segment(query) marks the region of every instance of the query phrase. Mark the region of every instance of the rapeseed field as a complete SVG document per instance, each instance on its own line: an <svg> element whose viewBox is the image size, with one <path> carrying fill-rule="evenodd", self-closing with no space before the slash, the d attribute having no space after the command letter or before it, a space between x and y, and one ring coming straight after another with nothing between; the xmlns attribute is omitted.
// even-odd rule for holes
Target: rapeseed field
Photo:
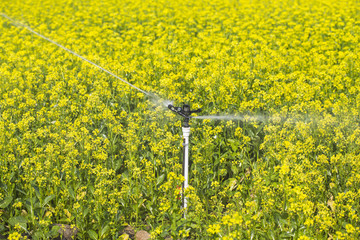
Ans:
<svg viewBox="0 0 360 240"><path fill-rule="evenodd" d="M126 226L148 231L153 239L319 239L360 239L360 135L359 118L360 96L360 2L353 0L280 0L276 1L212 0L130 0L1 0L0 5L0 145L0 235L8 239L50 239L58 235L56 224L67 224L78 230L77 239L128 239L123 233ZM254 120L191 120L190 186L185 193L190 202L184 219L179 191L182 181L182 152L181 119L152 98L27 30L23 24L119 76L138 87L176 105L189 104L194 108L203 108L203 115L260 116ZM11 22L4 14L17 21Z"/></svg>

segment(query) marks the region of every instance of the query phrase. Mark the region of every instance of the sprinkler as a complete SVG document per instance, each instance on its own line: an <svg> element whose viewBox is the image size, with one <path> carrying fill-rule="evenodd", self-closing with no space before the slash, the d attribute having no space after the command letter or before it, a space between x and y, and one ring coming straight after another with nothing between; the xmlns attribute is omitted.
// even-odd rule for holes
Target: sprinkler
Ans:
<svg viewBox="0 0 360 240"><path fill-rule="evenodd" d="M183 126L183 128L190 128L189 121L191 117L190 115L193 113L197 113L202 111L202 109L199 109L191 111L190 109L190 105L184 104L182 108L180 107L174 107L173 105L169 104L168 107L169 109L183 117L184 117Z"/></svg>
<svg viewBox="0 0 360 240"><path fill-rule="evenodd" d="M183 196L185 191L188 187L188 182L189 174L188 176L189 162L189 144L190 128L189 121L191 117L190 115L193 113L201 112L202 110L203 109L199 109L191 111L190 109L190 105L184 104L183 107L175 107L169 103L168 107L169 109L178 114L184 118L183 123L182 129L183 135L183 172L184 180L182 188L183 210L184 208L184 219L185 217L185 213L187 206L187 198Z"/></svg>

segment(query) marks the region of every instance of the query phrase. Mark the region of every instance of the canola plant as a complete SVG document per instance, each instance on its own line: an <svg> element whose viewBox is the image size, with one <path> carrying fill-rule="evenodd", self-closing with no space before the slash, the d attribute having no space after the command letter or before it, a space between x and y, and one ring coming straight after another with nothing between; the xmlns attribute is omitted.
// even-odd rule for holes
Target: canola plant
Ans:
<svg viewBox="0 0 360 240"><path fill-rule="evenodd" d="M360 2L353 0L283 0L275 1L213 0L185 1L144 0L1 0L0 12L105 68L143 90L172 101L176 106L184 103L203 109L204 114L253 115L264 116L261 121L233 120L220 121L192 119L189 187L185 193L189 202L184 220L179 189L183 181L181 161L181 119L142 93L0 15L0 235L12 239L23 239L25 235L38 239L49 239L59 234L54 224L68 224L78 229L77 239L127 239L122 230L128 225L149 231L153 239L283 239L358 239L360 234L360 135L359 118L360 94Z"/></svg>

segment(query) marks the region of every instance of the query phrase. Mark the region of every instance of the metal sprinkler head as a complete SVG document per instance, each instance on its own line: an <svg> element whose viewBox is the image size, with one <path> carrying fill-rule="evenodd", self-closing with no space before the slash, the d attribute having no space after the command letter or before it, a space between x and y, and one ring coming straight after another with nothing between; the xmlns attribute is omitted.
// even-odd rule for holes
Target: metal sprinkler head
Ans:
<svg viewBox="0 0 360 240"><path fill-rule="evenodd" d="M184 104L183 107L174 107L173 105L169 104L168 107L169 109L183 117L184 117L183 126L184 127L190 127L189 122L189 121L191 117L190 115L193 113L201 112L202 110L203 109L191 110L190 109L190 105Z"/></svg>

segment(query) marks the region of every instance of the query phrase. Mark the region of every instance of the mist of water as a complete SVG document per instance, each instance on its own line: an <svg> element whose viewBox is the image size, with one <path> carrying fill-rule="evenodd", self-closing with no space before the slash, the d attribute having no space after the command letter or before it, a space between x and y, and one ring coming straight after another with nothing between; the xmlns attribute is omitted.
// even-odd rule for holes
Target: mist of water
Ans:
<svg viewBox="0 0 360 240"><path fill-rule="evenodd" d="M195 116L191 118L197 119L201 119L216 120L231 120L250 121L265 121L267 117L264 115L206 115L202 116Z"/></svg>
<svg viewBox="0 0 360 240"><path fill-rule="evenodd" d="M82 60L87 62L99 69L105 72L123 82L133 88L143 93L148 96L154 98L158 98L153 94L151 93L141 89L122 78L118 76L106 69L100 66L84 57L73 51L54 41L39 33L34 30L28 26L23 24L16 20L11 18L5 14L4 13L0 13L1 16L9 20L13 25L18 27L22 27L26 29L34 34L51 43L74 55L78 57Z"/></svg>
<svg viewBox="0 0 360 240"><path fill-rule="evenodd" d="M166 99L161 98L155 95L153 97L152 95L149 99L154 106L152 107L160 107L164 110L167 110L169 105L172 105L173 103L173 101Z"/></svg>
<svg viewBox="0 0 360 240"><path fill-rule="evenodd" d="M204 116L195 116L191 118L200 119L218 120L245 120L250 118L245 116L241 116L223 115L218 116L216 115L208 115ZM257 120L263 120L263 118L261 117L255 117L257 118L252 117L252 119L256 121Z"/></svg>
<svg viewBox="0 0 360 240"><path fill-rule="evenodd" d="M164 100L162 103L162 105L166 107L166 109L169 105L173 105L173 101L169 100Z"/></svg>
<svg viewBox="0 0 360 240"><path fill-rule="evenodd" d="M212 120L229 120L251 122L287 122L291 123L302 122L306 123L309 122L318 122L325 118L323 117L325 116L321 116L318 114L272 114L274 115L266 114L241 114L237 115L212 115L196 116L192 117L193 119Z"/></svg>

